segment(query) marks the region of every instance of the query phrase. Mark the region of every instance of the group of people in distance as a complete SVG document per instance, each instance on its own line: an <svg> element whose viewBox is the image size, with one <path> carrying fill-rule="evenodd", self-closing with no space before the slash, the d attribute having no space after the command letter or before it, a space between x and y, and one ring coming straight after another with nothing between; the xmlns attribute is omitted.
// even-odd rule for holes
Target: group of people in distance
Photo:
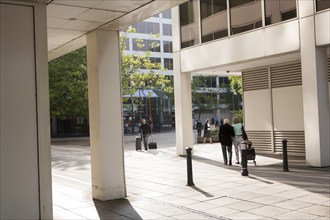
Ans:
<svg viewBox="0 0 330 220"><path fill-rule="evenodd" d="M223 155L224 163L226 165L232 166L232 145L234 145L235 154L236 158L236 164L240 163L239 157L241 149L241 143L245 140L243 139L244 127L242 123L241 123L239 118L235 117L232 125L230 125L230 123L229 119L224 119L222 124L219 129L219 141L221 144L222 151ZM204 126L204 138L203 143L205 143L206 139L209 139L210 143L212 144L210 119L207 119Z"/></svg>

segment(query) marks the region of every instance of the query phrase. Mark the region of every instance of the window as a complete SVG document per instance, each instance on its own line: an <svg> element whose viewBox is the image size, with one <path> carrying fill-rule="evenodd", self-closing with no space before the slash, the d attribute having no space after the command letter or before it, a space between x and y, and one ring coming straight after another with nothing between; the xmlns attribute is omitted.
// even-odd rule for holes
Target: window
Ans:
<svg viewBox="0 0 330 220"><path fill-rule="evenodd" d="M171 9L169 9L163 12L162 13L162 18L166 18L171 19Z"/></svg>
<svg viewBox="0 0 330 220"><path fill-rule="evenodd" d="M170 24L163 24L163 35L166 36L172 36L172 25Z"/></svg>
<svg viewBox="0 0 330 220"><path fill-rule="evenodd" d="M329 9L330 7L330 1L328 0L316 0L316 11L320 11L322 10Z"/></svg>
<svg viewBox="0 0 330 220"><path fill-rule="evenodd" d="M231 34L236 34L251 30L258 28L262 26L262 22L261 7L261 0L231 0L229 1L230 7L231 29ZM274 0L269 0L272 1Z"/></svg>
<svg viewBox="0 0 330 220"><path fill-rule="evenodd" d="M154 64L157 64L161 63L161 58L151 57L150 58L150 62ZM141 69L145 69L147 68L143 65L142 64ZM156 67L153 69L158 69Z"/></svg>
<svg viewBox="0 0 330 220"><path fill-rule="evenodd" d="M151 34L156 34L160 33L160 30L159 23L149 22L141 22L139 23L134 25L131 27L135 28L137 33L141 33L148 34L153 33Z"/></svg>
<svg viewBox="0 0 330 220"><path fill-rule="evenodd" d="M172 46L172 42L170 41L163 41L163 52L168 53L172 53L173 51Z"/></svg>
<svg viewBox="0 0 330 220"><path fill-rule="evenodd" d="M265 21L266 25L274 24L283 21L298 17L297 16L296 4L296 0L265 0L265 17L266 15Z"/></svg>
<svg viewBox="0 0 330 220"><path fill-rule="evenodd" d="M164 58L164 68L168 69L169 70L173 70L173 59L171 58Z"/></svg>
<svg viewBox="0 0 330 220"><path fill-rule="evenodd" d="M191 0L187 2L180 5L180 20L181 40L181 48L183 48L198 44L199 42L198 14L198 1L193 1Z"/></svg>
<svg viewBox="0 0 330 220"><path fill-rule="evenodd" d="M201 16L202 39L202 42L205 42L210 41L221 38L228 36L227 20L227 0L200 0Z"/></svg>
<svg viewBox="0 0 330 220"><path fill-rule="evenodd" d="M159 40L139 39L133 39L133 51L145 51L160 52L160 42Z"/></svg>

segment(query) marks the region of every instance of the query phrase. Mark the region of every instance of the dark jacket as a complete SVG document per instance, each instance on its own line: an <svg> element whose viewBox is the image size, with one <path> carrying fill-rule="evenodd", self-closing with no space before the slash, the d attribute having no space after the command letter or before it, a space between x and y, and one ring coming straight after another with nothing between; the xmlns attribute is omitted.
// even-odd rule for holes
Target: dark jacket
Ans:
<svg viewBox="0 0 330 220"><path fill-rule="evenodd" d="M141 124L139 131L140 134L142 130L143 135L145 135L149 133L150 134L151 134L151 130L149 125L147 124Z"/></svg>
<svg viewBox="0 0 330 220"><path fill-rule="evenodd" d="M235 136L234 129L231 125L227 124L223 124L225 125L220 126L219 133L219 140L221 144L227 146L231 146L232 144L232 138Z"/></svg>

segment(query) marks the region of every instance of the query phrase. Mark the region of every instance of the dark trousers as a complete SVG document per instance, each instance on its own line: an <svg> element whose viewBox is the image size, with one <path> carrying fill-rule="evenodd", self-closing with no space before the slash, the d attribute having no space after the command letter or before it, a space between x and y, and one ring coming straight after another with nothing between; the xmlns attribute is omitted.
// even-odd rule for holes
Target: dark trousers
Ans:
<svg viewBox="0 0 330 220"><path fill-rule="evenodd" d="M197 129L198 133L198 136L201 136L201 130L199 129Z"/></svg>
<svg viewBox="0 0 330 220"><path fill-rule="evenodd" d="M229 146L221 145L222 149L223 156L224 162L224 164L227 165L229 159L229 165L233 164L232 163L232 146ZM229 156L227 159L227 150L228 152L228 156Z"/></svg>

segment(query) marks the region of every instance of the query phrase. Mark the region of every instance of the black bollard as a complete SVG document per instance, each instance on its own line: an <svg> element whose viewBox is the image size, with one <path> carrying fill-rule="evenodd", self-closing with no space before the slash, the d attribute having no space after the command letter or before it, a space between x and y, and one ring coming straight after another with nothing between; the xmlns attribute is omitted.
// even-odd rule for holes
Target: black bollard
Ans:
<svg viewBox="0 0 330 220"><path fill-rule="evenodd" d="M186 147L188 148L185 148L187 155L187 186L194 186L193 180L192 169L192 152L191 154L192 148L190 147Z"/></svg>
<svg viewBox="0 0 330 220"><path fill-rule="evenodd" d="M282 146L283 146L282 150L283 156L283 171L285 171L285 172L289 171L288 166L288 162L287 147L287 142L289 142L285 139L283 139L282 142Z"/></svg>
<svg viewBox="0 0 330 220"><path fill-rule="evenodd" d="M241 155L242 159L241 164L241 175L244 176L248 176L247 161L247 150L245 149L241 151Z"/></svg>

